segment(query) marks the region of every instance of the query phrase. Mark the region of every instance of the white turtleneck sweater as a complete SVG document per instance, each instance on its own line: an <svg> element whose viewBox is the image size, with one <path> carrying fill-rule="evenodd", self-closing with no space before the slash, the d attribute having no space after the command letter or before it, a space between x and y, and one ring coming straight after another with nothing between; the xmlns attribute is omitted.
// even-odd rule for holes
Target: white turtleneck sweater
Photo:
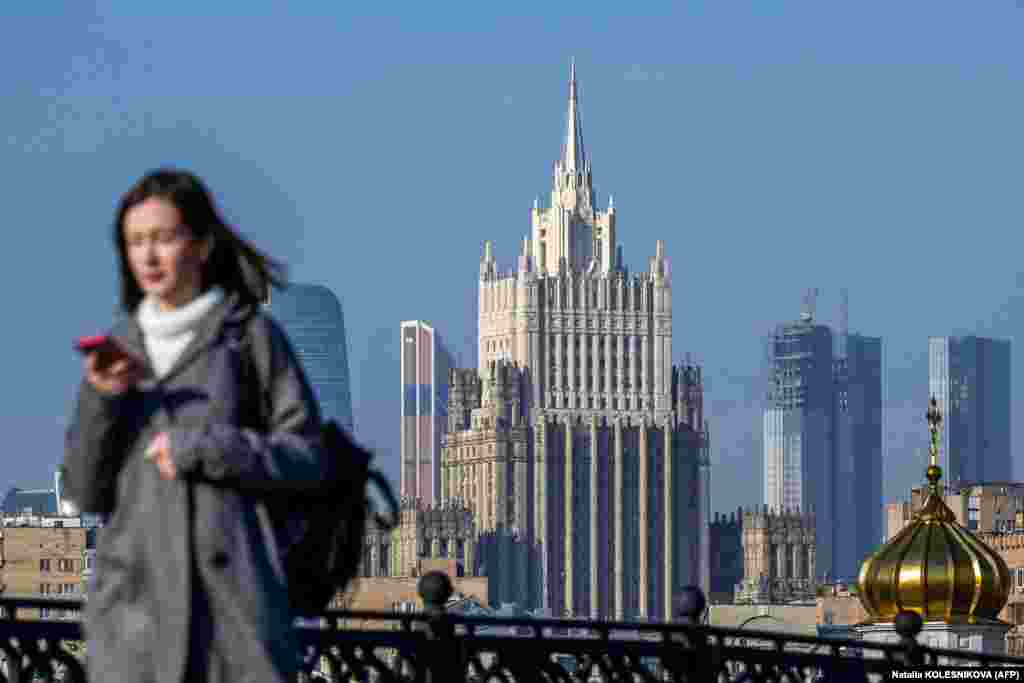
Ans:
<svg viewBox="0 0 1024 683"><path fill-rule="evenodd" d="M194 337L199 323L225 296L221 288L212 288L184 306L168 311L160 309L156 300L151 297L144 298L137 309L136 318L142 330L146 350L157 378L163 378L170 370Z"/></svg>

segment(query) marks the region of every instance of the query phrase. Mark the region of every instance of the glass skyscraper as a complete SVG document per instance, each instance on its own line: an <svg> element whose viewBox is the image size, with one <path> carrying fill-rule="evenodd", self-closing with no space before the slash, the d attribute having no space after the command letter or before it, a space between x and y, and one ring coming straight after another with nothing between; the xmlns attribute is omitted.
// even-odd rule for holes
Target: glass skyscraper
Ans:
<svg viewBox="0 0 1024 683"><path fill-rule="evenodd" d="M354 428L352 410L346 334L342 307L337 297L325 286L304 284L289 284L284 290L272 290L267 308L272 318L280 324L288 336L318 399L323 420L334 419L352 435Z"/></svg>
<svg viewBox="0 0 1024 683"><path fill-rule="evenodd" d="M835 360L835 483L832 515L834 519L836 579L854 579L863 560L875 550L883 536L882 519L882 343L881 338L850 334L845 337L845 353Z"/></svg>
<svg viewBox="0 0 1024 683"><path fill-rule="evenodd" d="M764 421L764 501L772 511L791 511L815 512L817 533L816 567L819 574L832 571L832 507L834 479L833 436L835 405L833 379L833 340L831 330L805 315L801 320L780 326L770 338L769 382Z"/></svg>
<svg viewBox="0 0 1024 683"><path fill-rule="evenodd" d="M423 321L403 321L400 326L401 348L401 475L400 496L418 498L428 505L440 502L442 436L447 430L447 419L449 376L452 365L451 357L435 329Z"/></svg>
<svg viewBox="0 0 1024 683"><path fill-rule="evenodd" d="M936 399L943 416L940 451L940 465L943 469L944 479L953 487L969 484L1012 481L1011 434L1010 342L973 336L957 337L934 337L929 339L929 391Z"/></svg>

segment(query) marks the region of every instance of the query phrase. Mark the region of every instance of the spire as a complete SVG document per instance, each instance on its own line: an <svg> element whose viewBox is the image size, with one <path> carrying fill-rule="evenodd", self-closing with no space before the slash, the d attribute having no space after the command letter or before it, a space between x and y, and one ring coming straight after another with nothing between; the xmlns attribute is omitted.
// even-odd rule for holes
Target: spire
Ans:
<svg viewBox="0 0 1024 683"><path fill-rule="evenodd" d="M569 98L566 141L563 152L562 166L565 171L574 173L579 172L586 173L586 158L582 135L582 127L580 123L577 95L577 88L574 58L571 63Z"/></svg>

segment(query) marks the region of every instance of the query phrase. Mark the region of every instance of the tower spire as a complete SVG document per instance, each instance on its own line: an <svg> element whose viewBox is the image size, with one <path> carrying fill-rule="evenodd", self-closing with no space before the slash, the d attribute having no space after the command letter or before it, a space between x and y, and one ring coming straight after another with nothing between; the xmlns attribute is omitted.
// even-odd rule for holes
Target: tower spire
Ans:
<svg viewBox="0 0 1024 683"><path fill-rule="evenodd" d="M564 146L562 164L563 169L567 172L574 173L586 173L586 160L579 114L575 63L572 58L570 72L569 98L566 141Z"/></svg>

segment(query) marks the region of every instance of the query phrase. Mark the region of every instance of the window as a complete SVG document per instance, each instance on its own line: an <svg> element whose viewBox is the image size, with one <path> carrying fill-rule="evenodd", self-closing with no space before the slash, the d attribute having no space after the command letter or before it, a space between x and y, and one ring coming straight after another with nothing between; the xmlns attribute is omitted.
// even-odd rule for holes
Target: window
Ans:
<svg viewBox="0 0 1024 683"><path fill-rule="evenodd" d="M40 572L48 572L51 570L50 559L40 559Z"/></svg>

